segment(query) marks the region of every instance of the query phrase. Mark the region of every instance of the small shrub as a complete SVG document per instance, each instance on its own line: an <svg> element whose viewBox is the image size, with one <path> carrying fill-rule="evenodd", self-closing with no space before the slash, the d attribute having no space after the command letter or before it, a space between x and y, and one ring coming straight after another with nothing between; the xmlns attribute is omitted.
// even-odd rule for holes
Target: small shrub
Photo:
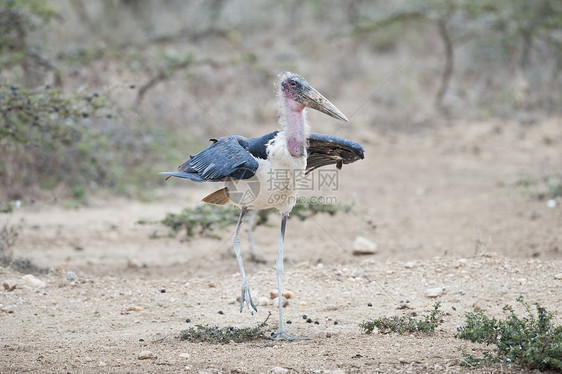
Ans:
<svg viewBox="0 0 562 374"><path fill-rule="evenodd" d="M181 331L180 336L180 340L186 340L192 342L207 342L217 344L227 344L231 342L239 343L257 340L260 339L268 339L271 332L271 329L265 329L267 322L272 313L269 313L265 320L265 321L254 327L238 328L230 326L224 327L201 325L197 325L186 330Z"/></svg>
<svg viewBox="0 0 562 374"><path fill-rule="evenodd" d="M24 258L20 258L14 257L12 252L10 249L15 243L20 231L21 225L12 225L8 223L5 223L0 226L0 267L9 267L14 270L24 273L46 273L48 269L37 266L31 260Z"/></svg>
<svg viewBox="0 0 562 374"><path fill-rule="evenodd" d="M0 227L0 255L2 259L7 258L11 258L11 255L9 253L9 249L15 242L17 238L19 230L19 226L9 225L7 222Z"/></svg>
<svg viewBox="0 0 562 374"><path fill-rule="evenodd" d="M184 208L180 214L168 213L161 223L169 227L176 234L181 231L185 231L186 237L192 237L196 235L207 236L213 236L217 238L220 236L210 234L216 229L223 229L237 223L238 218L240 211L231 206L225 207L218 207L213 205L203 204L193 208Z"/></svg>
<svg viewBox="0 0 562 374"><path fill-rule="evenodd" d="M460 331L457 335L458 338L496 346L492 353L487 353L482 359L464 353L465 359L463 364L469 366L480 364L499 362L517 363L530 369L547 370L545 369L562 370L562 326L554 326L552 322L553 314L540 305L536 304L536 318L530 307L521 297L516 300L524 306L527 316L522 318L516 315L512 307L508 305L504 308L510 312L504 321L486 316L483 312L467 312L465 325L460 327Z"/></svg>
<svg viewBox="0 0 562 374"><path fill-rule="evenodd" d="M348 213L351 209L353 205L339 204L327 204L311 203L308 201L299 201L294 207L291 211L290 216L295 217L302 221L322 213L332 216L340 212Z"/></svg>
<svg viewBox="0 0 562 374"><path fill-rule="evenodd" d="M261 339L266 339L267 337L264 331L258 327L238 328L230 326L226 327L211 326L205 325L195 325L197 326L182 331L180 334L180 340L187 340L191 342L208 342L218 344L227 344L232 341L239 343Z"/></svg>
<svg viewBox="0 0 562 374"><path fill-rule="evenodd" d="M219 206L207 204L203 204L193 208L184 208L180 214L168 213L161 223L171 228L174 235L184 230L188 238L197 235L219 238L221 237L212 231L223 229L237 224L240 213L240 210L230 206ZM320 213L325 213L332 216L341 211L348 213L352 207L348 205L320 204L314 204L307 202L299 202L293 209L289 217L297 217L301 222ZM263 225L267 225L271 214L279 215L277 209L266 209L259 211L256 218L253 222L253 228Z"/></svg>
<svg viewBox="0 0 562 374"><path fill-rule="evenodd" d="M132 196L144 195L149 188L160 181L156 178L146 178L147 172L157 169L154 165L171 156L170 151L177 140L164 130L137 123L126 124L110 115L109 103L102 94L81 92L66 95L58 89L49 87L29 89L14 85L10 86L0 85L0 171L4 184L0 190L8 199L20 199L41 189L50 191L57 186L64 187L65 196L81 201L85 200L88 190L103 187Z"/></svg>
<svg viewBox="0 0 562 374"><path fill-rule="evenodd" d="M537 200L556 199L562 197L562 174L557 174L555 173L544 176L541 180L527 179L523 178L517 181L515 185L521 188L523 192L532 198Z"/></svg>
<svg viewBox="0 0 562 374"><path fill-rule="evenodd" d="M400 333L398 334L421 332L433 332L439 325L443 323L442 316L442 312L440 309L440 302L438 302L433 305L433 310L428 314L424 315L420 318L404 316L382 317L366 322L361 323L359 326L363 334L370 334L376 327L379 332L385 334L395 332Z"/></svg>

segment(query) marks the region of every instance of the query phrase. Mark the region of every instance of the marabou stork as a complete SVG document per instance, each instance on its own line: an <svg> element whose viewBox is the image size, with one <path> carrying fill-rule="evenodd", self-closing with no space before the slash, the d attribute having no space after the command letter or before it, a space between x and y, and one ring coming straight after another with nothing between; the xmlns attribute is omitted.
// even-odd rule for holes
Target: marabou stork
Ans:
<svg viewBox="0 0 562 374"><path fill-rule="evenodd" d="M339 110L299 75L287 72L278 76L278 93L280 104L280 120L283 130L273 132L257 138L247 138L240 136L229 136L210 140L213 142L208 148L193 156L179 167L177 172L163 172L164 175L188 179L198 182L224 182L226 186L203 198L204 202L220 205L231 203L240 208L241 212L234 233L232 241L239 266L242 279L240 309L241 313L245 302L252 315L257 309L253 302L243 265L240 249L239 231L242 220L249 209L264 209L275 207L281 212L281 233L276 268L279 303L279 329L271 338L292 340L297 338L288 334L284 325L282 299L283 245L287 218L297 199L298 188L295 188L294 180L320 167L335 164L339 170L343 164L351 163L364 158L364 150L358 143L333 136L310 133L305 114L306 107L315 109L339 120L349 121Z"/></svg>

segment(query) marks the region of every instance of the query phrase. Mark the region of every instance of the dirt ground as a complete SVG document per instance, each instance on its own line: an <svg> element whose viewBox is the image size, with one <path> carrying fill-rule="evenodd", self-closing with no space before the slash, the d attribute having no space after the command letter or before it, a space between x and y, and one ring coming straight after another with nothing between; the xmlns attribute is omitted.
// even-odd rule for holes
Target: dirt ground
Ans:
<svg viewBox="0 0 562 374"><path fill-rule="evenodd" d="M286 239L285 288L293 293L285 312L290 332L313 340L293 342L261 341L222 345L179 341L180 330L199 324L246 327L259 324L272 312L269 325L276 325L277 314L268 294L275 286L275 267L279 226L257 228L255 235L259 255L266 263L249 262L246 235L242 236L248 279L254 299L262 301L257 314L239 313L240 276L230 243L231 230L220 232L222 239L197 238L182 242L179 238L150 239L152 233L166 234L166 228L158 223L168 212L179 212L184 206L193 206L213 188L174 180L157 192L157 200L145 203L117 198L91 198L87 207L64 209L55 201L22 206L8 218L12 224L21 224L20 235L13 249L14 257L27 258L50 272L34 275L43 283L23 278L24 274L0 267L0 281L17 285L13 291L0 290L1 322L0 372L74 373L185 372L227 373L292 372L298 373L431 372L526 372L510 365L493 368L470 369L462 367L459 346L476 355L486 348L453 337L466 312L480 308L497 317L505 316L502 306L514 303L518 295L558 312L556 323L562 323L562 201L537 200L543 176L562 171L562 127L558 118L529 125L500 121L439 123L419 126L408 132L345 130L337 134L361 142L367 159L344 167L339 175L338 202L355 204L352 212L318 216L303 222L289 220ZM446 321L434 334L402 335L377 333L362 335L357 324L375 317L427 312L440 300ZM353 256L353 241L360 235L378 244L376 255ZM445 292L437 298L427 298L426 290L441 287ZM150 350L153 357L139 360L140 352ZM522 187L521 181L538 181L538 186ZM397 309L406 299L412 309ZM67 280L67 271L75 272L77 279ZM319 323L306 323L303 314Z"/></svg>

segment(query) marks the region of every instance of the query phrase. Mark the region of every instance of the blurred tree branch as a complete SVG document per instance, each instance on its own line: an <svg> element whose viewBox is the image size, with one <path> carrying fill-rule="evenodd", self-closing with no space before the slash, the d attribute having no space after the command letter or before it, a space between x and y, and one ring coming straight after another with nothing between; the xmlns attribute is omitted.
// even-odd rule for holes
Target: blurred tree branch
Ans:
<svg viewBox="0 0 562 374"><path fill-rule="evenodd" d="M0 54L5 55L0 60L0 68L8 68L15 65L19 65L23 71L24 85L29 88L33 87L41 83L41 75L38 68L41 67L54 72L54 84L58 86L62 85L61 74L56 65L43 56L38 49L30 47L27 40L29 32L35 27L37 22L46 23L59 16L41 0L20 0L18 1L5 1L3 7L0 7Z"/></svg>
<svg viewBox="0 0 562 374"><path fill-rule="evenodd" d="M415 22L421 22L435 25L444 47L444 56L445 62L440 81L440 85L435 96L434 103L437 109L444 110L443 101L449 87L454 69L454 49L459 44L479 37L488 38L492 35L500 35L506 43L518 40L520 47L520 52L518 60L518 67L522 70L529 66L530 57L535 41L539 40L554 48L559 66L562 65L562 43L559 32L562 28L562 2L555 0L538 0L534 1L518 0L433 0L421 4L414 2L408 3L405 7L387 15L374 20L366 19L356 23L353 32L357 35L373 33L396 24L405 25L410 25ZM452 34L450 24L454 20L456 26L465 33L461 35L456 29L458 35Z"/></svg>

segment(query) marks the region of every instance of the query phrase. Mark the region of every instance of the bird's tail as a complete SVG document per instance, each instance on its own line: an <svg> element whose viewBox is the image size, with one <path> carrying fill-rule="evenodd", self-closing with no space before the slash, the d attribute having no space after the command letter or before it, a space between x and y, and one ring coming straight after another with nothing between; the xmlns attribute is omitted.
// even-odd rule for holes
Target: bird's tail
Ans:
<svg viewBox="0 0 562 374"><path fill-rule="evenodd" d="M223 205L227 204L230 200L229 199L228 189L229 188L225 187L212 193L202 199L202 201L208 203L216 205Z"/></svg>

